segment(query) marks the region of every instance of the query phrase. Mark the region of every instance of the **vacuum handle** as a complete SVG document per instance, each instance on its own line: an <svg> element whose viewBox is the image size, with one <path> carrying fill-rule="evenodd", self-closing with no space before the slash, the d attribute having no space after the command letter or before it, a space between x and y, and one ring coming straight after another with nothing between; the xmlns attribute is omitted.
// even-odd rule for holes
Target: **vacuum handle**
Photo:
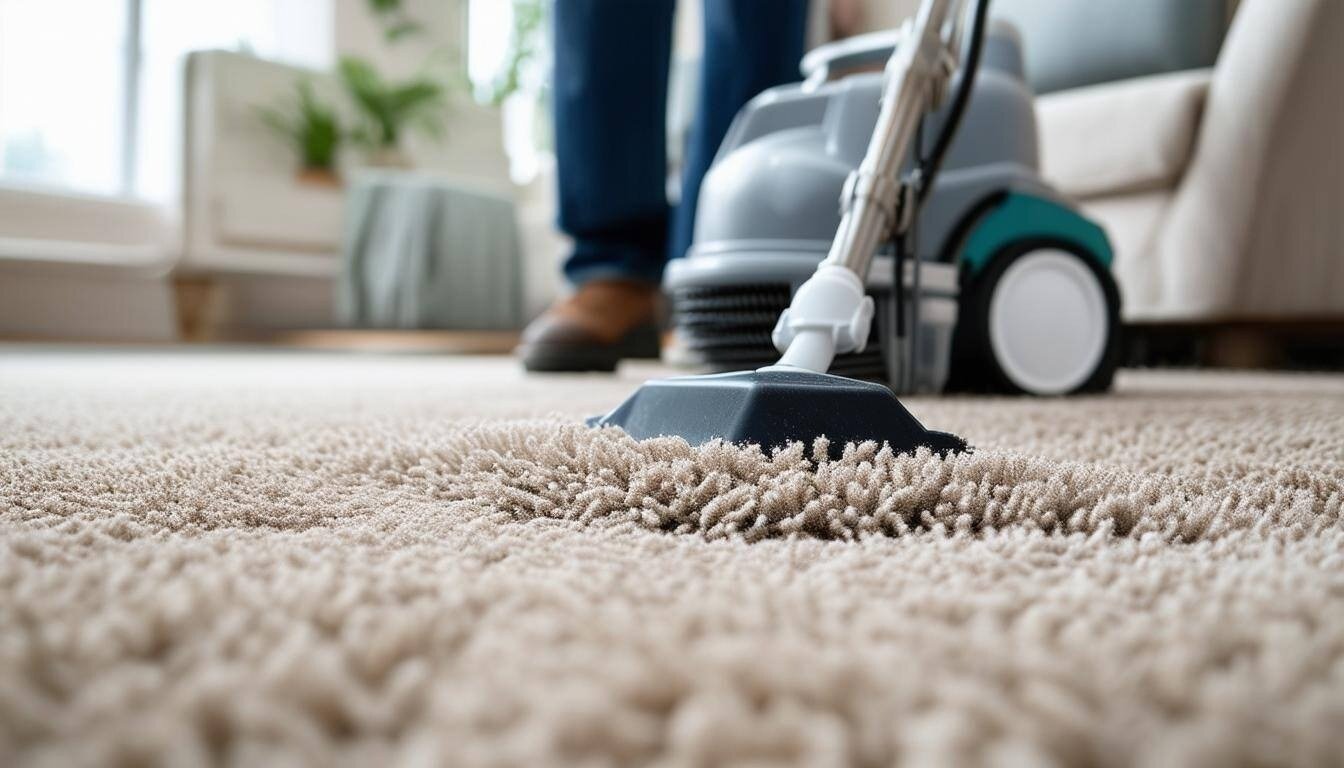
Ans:
<svg viewBox="0 0 1344 768"><path fill-rule="evenodd" d="M865 280L878 245L905 229L901 221L903 185L899 177L900 168L911 149L919 123L943 93L957 62L951 46L959 34L960 12L953 17L953 29L945 36L944 27L952 10L960 11L962 0L924 0L913 22L907 21L902 34L903 43L896 48L888 62L879 115L864 158L858 169L850 174L842 194L842 218L825 263L846 267Z"/></svg>
<svg viewBox="0 0 1344 768"><path fill-rule="evenodd" d="M913 22L907 21L900 31L901 41L887 63L880 112L861 166L848 177L841 197L842 218L830 251L811 278L798 289L772 331L772 340L781 354L779 366L825 373L837 354L865 349L875 307L863 288L878 244L905 231L909 223L898 221L899 216L913 217L914 201L902 205L906 189L898 173L915 140L920 122L941 98L957 62L952 48L959 35L960 12L964 0L924 0ZM944 29L949 18L953 21L950 30Z"/></svg>

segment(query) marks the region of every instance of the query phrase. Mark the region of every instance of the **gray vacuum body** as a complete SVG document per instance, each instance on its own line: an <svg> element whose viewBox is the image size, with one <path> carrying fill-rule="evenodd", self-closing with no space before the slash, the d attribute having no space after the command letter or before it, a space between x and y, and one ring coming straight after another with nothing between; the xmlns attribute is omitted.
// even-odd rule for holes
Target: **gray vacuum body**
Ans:
<svg viewBox="0 0 1344 768"><path fill-rule="evenodd" d="M738 114L701 187L693 244L685 258L670 263L664 284L672 301L678 341L674 357L718 370L736 370L770 364L778 357L769 333L796 288L810 277L829 249L841 217L838 203L846 178L862 161L878 115L883 74L869 71L824 81L816 73L806 82L774 88L759 95ZM1009 191L1058 200L1058 196L1039 178L1033 96L1023 77L1020 42L1011 26L995 23L987 34L985 55L962 122L936 181L918 214L916 251L920 270L907 261L902 279L896 281L890 249L877 255L866 285L878 306L867 350L836 357L831 373L885 380L896 392L940 392L947 378L952 337L957 320L960 279L957 245L986 203ZM896 284L916 309L917 333L898 333ZM926 119L923 134L929 141L938 134L944 114L940 111ZM868 50L870 60L885 60L886 51Z"/></svg>

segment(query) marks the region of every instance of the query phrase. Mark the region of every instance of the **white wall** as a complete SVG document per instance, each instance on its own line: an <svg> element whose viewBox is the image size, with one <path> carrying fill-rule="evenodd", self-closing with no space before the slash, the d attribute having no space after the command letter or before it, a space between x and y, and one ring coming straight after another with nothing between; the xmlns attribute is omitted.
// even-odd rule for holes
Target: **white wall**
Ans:
<svg viewBox="0 0 1344 768"><path fill-rule="evenodd" d="M863 31L875 31L897 27L906 19L914 15L920 4L920 0L861 0L863 11L861 24Z"/></svg>
<svg viewBox="0 0 1344 768"><path fill-rule="evenodd" d="M337 52L369 57L391 74L402 77L412 74L421 67L428 55L441 48L453 49L460 56L465 56L466 0L405 0L406 14L424 26L423 34L404 38L393 45L388 44L379 25L370 12L367 0L334 0L333 27Z"/></svg>

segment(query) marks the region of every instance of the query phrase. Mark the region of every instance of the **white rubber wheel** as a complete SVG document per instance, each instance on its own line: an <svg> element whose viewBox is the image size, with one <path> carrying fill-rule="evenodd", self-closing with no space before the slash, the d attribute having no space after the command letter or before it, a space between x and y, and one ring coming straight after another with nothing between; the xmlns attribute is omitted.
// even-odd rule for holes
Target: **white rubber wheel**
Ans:
<svg viewBox="0 0 1344 768"><path fill-rule="evenodd" d="M1001 371L1019 388L1034 395L1057 395L1072 392L1088 381L1105 355L1110 329L1106 293L1093 271L1076 255L1061 249L1038 249L1020 255L1008 266L994 286L989 308L989 346Z"/></svg>

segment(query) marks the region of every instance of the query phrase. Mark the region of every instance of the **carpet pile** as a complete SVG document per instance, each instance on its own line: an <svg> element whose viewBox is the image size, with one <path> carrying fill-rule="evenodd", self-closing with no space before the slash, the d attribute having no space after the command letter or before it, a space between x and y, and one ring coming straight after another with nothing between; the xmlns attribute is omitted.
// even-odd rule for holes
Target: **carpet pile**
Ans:
<svg viewBox="0 0 1344 768"><path fill-rule="evenodd" d="M523 377L508 360L144 353L9 353L0 363L0 764L169 764L662 765L1341 765L1344 724L1344 379L1326 376L1123 373L1113 394L1078 399L912 398L907 404L928 425L963 434L977 451L946 459L854 446L835 462L816 444L775 452L661 439L643 442L578 427L578 417L609 408L654 368L634 368L617 377Z"/></svg>

